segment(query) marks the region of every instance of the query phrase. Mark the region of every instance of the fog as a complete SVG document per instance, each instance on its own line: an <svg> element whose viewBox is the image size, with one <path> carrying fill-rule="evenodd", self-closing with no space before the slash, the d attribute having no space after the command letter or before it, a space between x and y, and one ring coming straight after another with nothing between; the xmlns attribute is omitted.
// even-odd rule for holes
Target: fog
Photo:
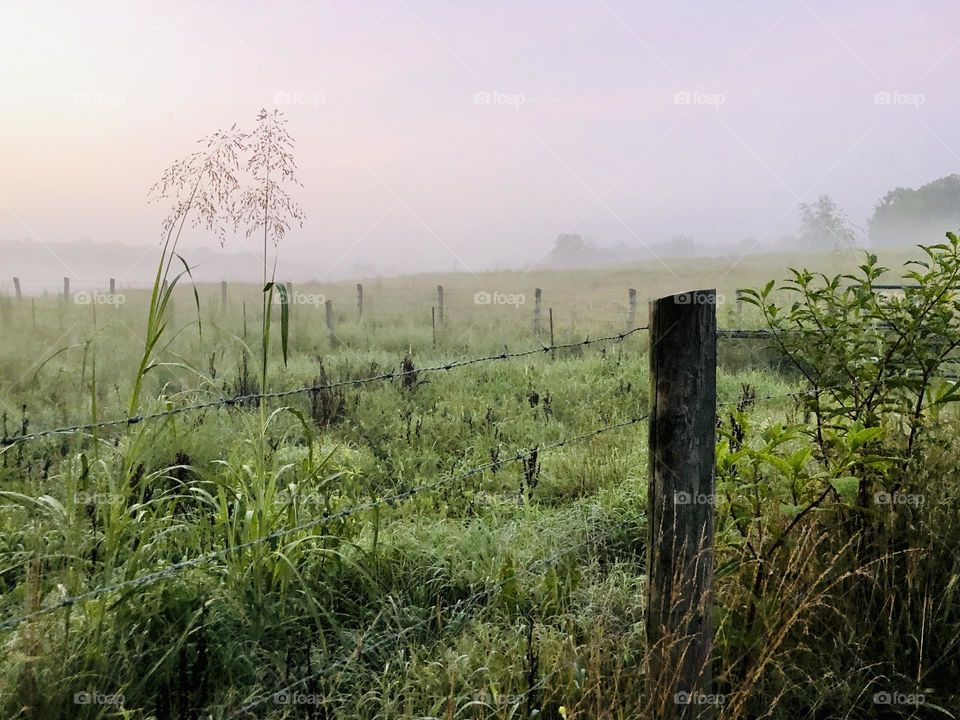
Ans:
<svg viewBox="0 0 960 720"><path fill-rule="evenodd" d="M876 203L895 187L918 187L960 170L960 104L955 79L960 53L960 7L954 2L630 2L623 1L442 3L413 0L350 3L228 2L109 3L5 2L0 10L0 244L4 281L18 272L32 284L56 286L64 275L79 283L108 274L133 283L148 279L168 207L147 203L147 191L173 161L198 148L197 139L235 123L250 127L261 107L285 112L302 186L287 188L306 214L302 228L294 224L279 246L278 274L298 281L412 272L540 267L558 259L550 254L559 235L580 235L588 252L613 263L658 256L678 273L687 252L741 256L789 245L800 221L798 206L827 194L864 234ZM231 232L223 245L210 232L187 228L179 249L207 277L256 278L261 248L258 239Z"/></svg>

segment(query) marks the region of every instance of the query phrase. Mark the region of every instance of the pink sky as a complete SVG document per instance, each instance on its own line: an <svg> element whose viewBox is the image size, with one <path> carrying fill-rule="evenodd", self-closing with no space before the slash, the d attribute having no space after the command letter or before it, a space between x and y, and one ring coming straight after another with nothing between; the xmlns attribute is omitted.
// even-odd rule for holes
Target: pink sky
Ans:
<svg viewBox="0 0 960 720"><path fill-rule="evenodd" d="M0 9L0 238L55 243L84 237L146 245L158 241L161 210L146 204L146 192L166 165L192 149L198 137L234 122L251 124L257 111L289 96L298 101L286 106L304 187L294 193L308 215L305 227L291 232L281 250L316 264L316 277L340 274L361 261L385 269L473 269L534 262L561 232L578 232L603 245L652 243L683 232L706 244L732 242L751 235L770 241L796 228L796 203L828 192L863 226L875 200L897 185L915 186L960 170L960 105L955 80L960 54L960 5L953 2L599 2L190 2L5 2ZM213 240L195 232L186 244L213 246ZM245 238L232 238L229 249L242 250ZM476 103L477 93L490 93L491 104Z"/></svg>

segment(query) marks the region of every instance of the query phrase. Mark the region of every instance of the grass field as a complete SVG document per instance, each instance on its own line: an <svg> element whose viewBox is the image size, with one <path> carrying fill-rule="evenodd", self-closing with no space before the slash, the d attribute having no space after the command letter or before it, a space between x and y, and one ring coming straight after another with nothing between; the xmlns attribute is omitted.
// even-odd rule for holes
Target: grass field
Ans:
<svg viewBox="0 0 960 720"><path fill-rule="evenodd" d="M772 257L685 261L679 278L657 263L608 270L403 277L364 280L364 315L359 319L353 282L293 287L287 364L275 335L267 387L260 387L260 288L231 285L223 308L218 287L199 286L199 314L188 285L179 286L139 402L140 415L241 396L406 371L403 376L11 444L0 453L0 623L0 715L13 718L334 718L634 718L648 711L643 689L647 425L637 422L548 450L548 446L639 417L649 407L648 340L643 332L577 347L435 371L422 370L476 356L526 350L549 342L548 310L552 308L557 345L616 335L628 329L627 288L638 289L637 325L646 325L648 298L696 288L718 288L720 327L765 327L757 308L736 309L735 292L786 276L788 264L837 273L858 257ZM883 554L850 560L847 506L817 507L798 525L789 524L817 483L834 483L874 467L856 447L838 463L820 462L798 429L813 421L793 396L806 386L776 352L755 341L720 341L718 442L732 453L718 459L717 612L717 682L720 717L952 717L956 710L957 630L960 624L957 500L953 410L939 412L921 466L910 466L911 482L925 492L924 514L884 519ZM148 291L121 289L123 303L99 294L88 304L66 303L54 294L0 303L2 436L125 417L143 346ZM924 694L924 703L876 703L880 692ZM436 284L444 285L444 323L431 327ZM533 288L543 290L542 332L533 332ZM766 596L750 592L761 571L771 573ZM323 299L333 302L334 333L326 329ZM503 294L504 303L477 303L476 293ZM765 541L793 533L764 559ZM760 562L744 560L747 546L761 549ZM537 446L541 451L516 463L509 458Z"/></svg>

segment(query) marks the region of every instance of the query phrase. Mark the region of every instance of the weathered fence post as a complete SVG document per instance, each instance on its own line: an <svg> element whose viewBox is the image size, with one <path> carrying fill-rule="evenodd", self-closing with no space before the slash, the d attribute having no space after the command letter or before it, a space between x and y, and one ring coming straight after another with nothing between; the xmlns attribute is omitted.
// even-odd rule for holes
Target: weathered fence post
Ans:
<svg viewBox="0 0 960 720"><path fill-rule="evenodd" d="M63 298L65 302L70 302L70 281L69 277L63 277Z"/></svg>
<svg viewBox="0 0 960 720"><path fill-rule="evenodd" d="M333 311L333 305L331 300L327 299L324 303L325 309L325 320L327 329L332 335L335 334Z"/></svg>
<svg viewBox="0 0 960 720"><path fill-rule="evenodd" d="M115 278L110 278L109 283L109 294L113 297L116 293L116 282Z"/></svg>
<svg viewBox="0 0 960 720"><path fill-rule="evenodd" d="M554 337L554 333L553 312L551 306L548 310L549 325L550 339L550 344L552 348L555 344Z"/></svg>
<svg viewBox="0 0 960 720"><path fill-rule="evenodd" d="M713 718L717 699L711 695L712 679L710 665L714 631L711 614L713 572L714 482L716 395L716 290L700 290L653 300L650 304L650 394L647 568L647 696L651 705L650 716L663 720Z"/></svg>
<svg viewBox="0 0 960 720"><path fill-rule="evenodd" d="M15 290L15 295L18 300L22 299L22 291L19 277L14 277L13 279Z"/></svg>
<svg viewBox="0 0 960 720"><path fill-rule="evenodd" d="M225 313L227 308L227 281L221 281L221 311Z"/></svg>
<svg viewBox="0 0 960 720"><path fill-rule="evenodd" d="M541 331L541 309L542 293L540 288L535 288L535 297L534 312L533 329L535 334L539 335Z"/></svg>
<svg viewBox="0 0 960 720"><path fill-rule="evenodd" d="M437 319L442 326L444 322L444 290L442 285L438 284L437 287Z"/></svg>
<svg viewBox="0 0 960 720"><path fill-rule="evenodd" d="M431 307L432 336L432 346L435 350L436 346L436 324L437 326L436 317L436 306Z"/></svg>
<svg viewBox="0 0 960 720"><path fill-rule="evenodd" d="M635 323L637 303L637 292L635 288L628 288L628 306L627 331L631 330L635 327Z"/></svg>
<svg viewBox="0 0 960 720"><path fill-rule="evenodd" d="M357 298L357 303L358 319L361 320L363 319L363 286L360 282L356 284Z"/></svg>

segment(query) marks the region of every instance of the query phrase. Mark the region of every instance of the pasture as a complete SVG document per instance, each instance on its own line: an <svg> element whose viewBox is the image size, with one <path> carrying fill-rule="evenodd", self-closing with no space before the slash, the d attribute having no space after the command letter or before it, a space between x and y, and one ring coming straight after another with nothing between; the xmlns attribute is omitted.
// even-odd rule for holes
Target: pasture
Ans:
<svg viewBox="0 0 960 720"><path fill-rule="evenodd" d="M683 261L682 280L657 260L631 268L365 279L361 314L355 281L290 287L286 354L279 338L283 306L275 303L269 372L261 374L261 288L230 283L226 287L177 283L149 369L139 374L151 291L100 282L16 298L9 286L0 302L0 436L0 713L10 718L633 718L652 713L644 687L647 507L649 374L646 299L697 288L718 289L718 327L811 333L827 317L822 349L806 334L793 345L721 336L718 348L714 696L690 707L689 717L951 717L956 714L960 575L956 420L949 371L958 303L948 291L958 266L956 245L929 263L938 271L919 283L936 307L929 315L861 297L855 312L827 294L777 292L737 307L737 291L785 278L788 266L853 273L862 256L757 257ZM905 257L895 256L867 282L901 281ZM777 326L801 296L816 310ZM896 332L915 341L916 362L899 348ZM914 367L929 370L920 386L905 382ZM534 288L542 289L539 330L534 324ZM630 318L628 288L637 289L636 317ZM142 383L135 414L129 413L131 394ZM875 330L881 312L894 329Z"/></svg>

